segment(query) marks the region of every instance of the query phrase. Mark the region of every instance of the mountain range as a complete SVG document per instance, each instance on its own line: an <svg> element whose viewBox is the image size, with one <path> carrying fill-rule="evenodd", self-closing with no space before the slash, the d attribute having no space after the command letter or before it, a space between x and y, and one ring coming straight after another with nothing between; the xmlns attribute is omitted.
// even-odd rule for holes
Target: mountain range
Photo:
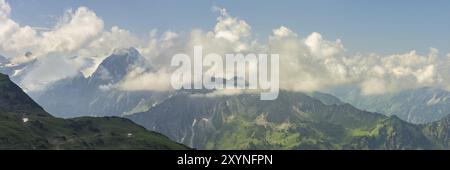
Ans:
<svg viewBox="0 0 450 170"><path fill-rule="evenodd" d="M308 93L281 91L278 99L271 101L261 101L258 94L246 93L231 95L216 95L211 91L189 91L163 92L137 91L133 92L110 88L121 81L131 70L137 67L152 70L151 64L134 48L116 50L102 62L94 73L88 77L81 75L60 80L49 86L45 91L29 92L30 96L54 116L68 118L84 116L119 116L129 119L151 131L163 134L175 141L196 149L450 149L450 124L448 92L444 90L433 88L412 89L396 93L377 96L362 96L358 91L351 88L333 91L332 94L318 92ZM74 118L63 121L85 120L83 118ZM98 118L105 119L123 120L118 118Z"/></svg>
<svg viewBox="0 0 450 170"><path fill-rule="evenodd" d="M48 113L27 95L5 75L0 73L0 149L57 149L115 149L180 149L189 149L185 146L177 143L158 133L148 131L144 128L124 118L112 117L97 118L87 117L83 117L71 119L63 119L54 117Z"/></svg>
<svg viewBox="0 0 450 170"><path fill-rule="evenodd" d="M149 111L128 116L127 117L150 130L158 131L179 142L195 148L204 149L449 149L448 138L450 133L448 117L438 122L425 125L415 125L404 121L395 116L388 117L378 113L362 111L348 104L325 104L321 101L303 93L282 91L276 101L260 101L257 94L244 94L233 96L212 97L189 93L180 93L150 109Z"/></svg>
<svg viewBox="0 0 450 170"><path fill-rule="evenodd" d="M28 94L47 110L59 117L73 117L89 115L92 116L124 116L147 111L153 106L168 98L173 93L167 92L158 92L142 91L134 92L115 89L110 87L123 79L129 71L138 66L151 71L151 65L135 48L129 48L125 49L117 49L103 61L92 75L87 77L80 73L77 76L64 79L52 84L45 91L31 92ZM376 112L384 114L388 116L395 115L401 119L414 124L420 124L433 122L441 119L450 114L450 92L436 88L427 87L405 90L394 93L390 93L379 95L366 96L361 94L358 88L347 87L329 91L333 95L317 92L309 94L318 99L323 99L324 103L336 103L334 102L348 103L358 108L372 112Z"/></svg>
<svg viewBox="0 0 450 170"><path fill-rule="evenodd" d="M450 114L450 92L442 89L429 87L423 87L421 88L404 90L402 91L378 95L374 95L366 96L361 94L358 88L346 88L332 91L332 93L344 101L349 103L361 109L385 114L389 116L391 115L395 115L404 120L416 124L421 124L428 123L440 120Z"/></svg>

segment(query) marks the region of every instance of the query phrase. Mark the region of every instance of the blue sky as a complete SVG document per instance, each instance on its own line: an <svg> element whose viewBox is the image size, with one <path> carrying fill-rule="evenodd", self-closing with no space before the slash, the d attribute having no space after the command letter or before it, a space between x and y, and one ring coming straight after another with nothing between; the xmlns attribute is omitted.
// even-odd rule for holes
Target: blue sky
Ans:
<svg viewBox="0 0 450 170"><path fill-rule="evenodd" d="M289 27L303 37L313 32L319 32L327 39L341 38L348 51L365 53L372 52L382 54L403 53L415 49L422 53L427 53L429 47L435 47L443 53L450 53L450 1L444 0L434 0L430 1L420 0L333 0L305 1L301 0L269 1L258 1L254 0L242 1L208 1L204 0L194 1L171 0L167 1L133 0L126 1L120 0L69 0L65 1L55 0L9 0L12 10L12 18L20 23L42 27L52 26L63 13L67 9L85 6L91 9L104 20L107 27L116 25L138 34L147 34L149 30L156 28L161 30L184 31L189 31L193 28L200 28L206 30L211 30L218 15L211 10L212 6L219 6L227 9L231 15L236 16L248 22L252 27L253 36L264 39L271 33L272 29L277 28L282 25Z"/></svg>

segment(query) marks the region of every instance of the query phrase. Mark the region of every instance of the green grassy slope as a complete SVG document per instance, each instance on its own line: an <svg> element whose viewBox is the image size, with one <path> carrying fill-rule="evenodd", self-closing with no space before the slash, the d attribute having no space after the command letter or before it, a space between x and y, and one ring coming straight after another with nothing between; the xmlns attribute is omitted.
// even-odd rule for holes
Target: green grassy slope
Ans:
<svg viewBox="0 0 450 170"><path fill-rule="evenodd" d="M23 92L20 88L10 81L8 77L0 74L0 149L98 149L164 149L189 149L185 146L177 143L158 133L148 131L144 128L135 124L127 119L113 117L97 118L87 117L71 119L62 119L53 117L47 113ZM25 123L24 119L29 119Z"/></svg>
<svg viewBox="0 0 450 170"><path fill-rule="evenodd" d="M450 126L444 122L426 126L416 125L404 121L395 116L388 117L381 114L362 111L350 105L338 102L340 104L324 103L303 93L282 91L275 101L261 101L258 94L244 94L233 96L219 96L215 97L185 94L179 94L154 107L147 112L137 114L130 116L131 119L149 129L154 129L178 141L182 141L186 145L201 149L448 149Z"/></svg>

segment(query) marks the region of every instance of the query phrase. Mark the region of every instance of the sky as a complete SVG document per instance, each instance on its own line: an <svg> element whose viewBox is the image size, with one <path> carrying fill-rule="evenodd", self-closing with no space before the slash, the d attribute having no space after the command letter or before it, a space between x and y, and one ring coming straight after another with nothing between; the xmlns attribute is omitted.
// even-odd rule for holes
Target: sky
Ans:
<svg viewBox="0 0 450 170"><path fill-rule="evenodd" d="M135 47L145 59L143 65L131 65L128 73L119 83L103 85L99 88L107 90L114 89L130 91L170 91L170 79L175 68L171 66L171 56L181 53L192 54L193 46L201 46L205 54L212 52L221 55L232 53L251 53L280 54L280 87L287 90L300 91L320 91L343 86L358 86L364 95L377 95L421 87L436 87L450 90L450 2L441 0L425 1L414 0L378 1L367 0L269 1L196 1L98 0L94 1L82 0L73 1L47 0L0 0L0 55L8 56L9 62L4 67L10 68L19 65L27 65L26 71L15 70L14 75L22 76L18 85L29 91L38 91L59 80L81 74L88 77L95 72L102 61L113 53L123 53L126 48ZM216 68L217 77L224 77L230 74ZM258 72L255 66L247 72Z"/></svg>
<svg viewBox="0 0 450 170"><path fill-rule="evenodd" d="M52 27L58 20L62 13L68 9L76 9L81 6L85 6L94 11L105 23L105 27L118 26L139 35L146 35L148 31L153 29L179 31L188 31L194 28L209 30L214 27L217 15L211 10L213 6L219 6L226 9L233 15L245 20L252 28L252 36L264 40L272 29L284 25L302 36L306 36L312 32L319 32L329 39L340 39L344 41L347 51L351 53L369 53L374 52L380 54L402 53L414 50L425 54L431 46L445 53L450 52L450 0L434 0L430 1L420 0L297 0L271 1L266 0L258 1L254 0L242 1L211 1L201 0L197 1L171 0L132 0L124 2L123 0L68 0L64 1L56 0L16 0L8 2L12 9L11 16L16 22L27 24L34 27Z"/></svg>

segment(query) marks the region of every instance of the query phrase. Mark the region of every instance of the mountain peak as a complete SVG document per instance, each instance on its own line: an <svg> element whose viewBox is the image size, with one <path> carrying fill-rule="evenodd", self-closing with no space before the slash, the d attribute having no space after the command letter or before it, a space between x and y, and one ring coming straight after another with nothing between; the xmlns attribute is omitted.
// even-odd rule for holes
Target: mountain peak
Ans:
<svg viewBox="0 0 450 170"><path fill-rule="evenodd" d="M128 48L119 48L114 50L112 54L105 59L101 64L102 65L108 68L110 66L112 70L116 66L122 65L123 66L134 65L132 64L140 63L145 59L139 52L139 51L132 47Z"/></svg>
<svg viewBox="0 0 450 170"><path fill-rule="evenodd" d="M123 48L115 49L111 55L104 59L97 69L93 74L91 78L99 80L103 83L113 83L119 81L132 69L137 66L146 68L146 60L135 48L131 47L129 48Z"/></svg>
<svg viewBox="0 0 450 170"><path fill-rule="evenodd" d="M135 48L133 47L130 47L126 48L118 48L114 49L113 54L114 55L130 55L134 56L136 55L140 55L139 51Z"/></svg>

